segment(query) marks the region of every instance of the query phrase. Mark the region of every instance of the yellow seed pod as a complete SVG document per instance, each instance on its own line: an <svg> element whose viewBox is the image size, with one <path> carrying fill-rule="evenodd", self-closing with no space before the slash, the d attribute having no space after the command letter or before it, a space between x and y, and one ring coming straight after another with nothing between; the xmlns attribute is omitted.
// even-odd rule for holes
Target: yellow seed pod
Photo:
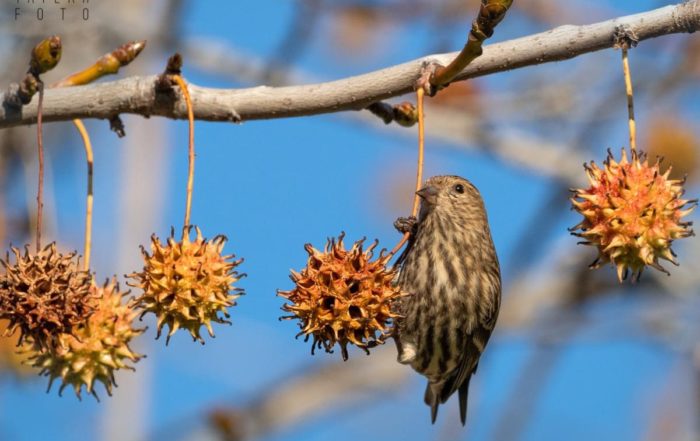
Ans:
<svg viewBox="0 0 700 441"><path fill-rule="evenodd" d="M576 189L571 200L574 209L583 215L584 219L572 229L572 233L584 239L584 244L597 247L600 255L591 266L596 267L609 262L616 266L619 280L623 281L631 270L633 278L638 279L646 265L669 274L659 263L660 258L677 265L671 245L674 240L693 235L690 222L681 221L697 206L697 200L680 199L684 192L682 180L669 179L670 169L660 173L658 161L651 166L643 154L632 151L632 158L629 162L624 148L621 159L618 163L610 153L602 169L593 162L585 166L590 185L588 189Z"/></svg>
<svg viewBox="0 0 700 441"><path fill-rule="evenodd" d="M205 239L198 228L194 227L196 232L194 240L189 239L190 228L184 228L181 242L175 241L173 232L164 245L154 234L151 241L151 254L141 247L145 265L142 271L129 275L135 282L129 285L140 288L143 292L136 300L136 307L143 311L142 316L152 312L157 318L158 338L166 323L169 328L165 344L179 328L187 329L195 341L205 342L200 334L200 326L205 326L210 336L214 336L211 322L222 323L229 323L227 309L235 305L235 300L244 293L242 289L234 287L235 283L246 275L237 273L235 269L243 260L233 261L234 255L221 255L227 238L221 235L214 237L211 241Z"/></svg>
<svg viewBox="0 0 700 441"><path fill-rule="evenodd" d="M372 260L373 250L377 245L376 241L363 251L363 240L356 241L349 250L345 249L343 242L344 234L336 239L329 239L322 253L310 244L304 246L309 255L306 267L300 273L292 271L290 278L296 286L290 291L279 291L278 295L290 301L281 308L293 314L283 319L298 319L301 331L297 336L313 337L312 355L316 348L323 348L330 353L337 342L340 346L343 359L348 359L347 345L351 343L365 350L383 342L389 333L393 318L397 316L392 310L393 303L403 294L393 282L398 271L386 267L390 257L381 253L377 260Z"/></svg>
<svg viewBox="0 0 700 441"><path fill-rule="evenodd" d="M92 290L98 302L95 310L85 322L73 328L73 332L69 334L60 334L57 339L58 344L51 350L38 351L30 345L25 351L32 365L42 370L41 374L49 377L49 389L54 380L60 379L61 383L59 394L70 385L80 399L83 387L96 398L95 382L101 382L110 396L112 392L112 386L116 385L114 375L115 371L121 369L135 370L131 364L137 362L142 356L132 351L129 346L132 339L142 333L145 329L133 327L133 323L138 313L123 300L129 292L120 292L118 284L113 280L100 287L93 285Z"/></svg>

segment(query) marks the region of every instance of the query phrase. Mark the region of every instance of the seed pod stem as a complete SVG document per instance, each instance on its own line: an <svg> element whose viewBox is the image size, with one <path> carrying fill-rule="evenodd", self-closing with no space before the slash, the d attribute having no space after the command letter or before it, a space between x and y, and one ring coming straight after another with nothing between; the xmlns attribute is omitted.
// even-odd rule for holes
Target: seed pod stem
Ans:
<svg viewBox="0 0 700 441"><path fill-rule="evenodd" d="M104 55L89 67L70 75L57 83L53 84L52 87L69 87L87 84L95 81L103 76L117 73L121 67L126 66L138 56L145 46L146 40L127 43ZM87 164L87 186L85 236L84 268L87 272L89 268L91 253L91 241L93 198L93 155L91 142L85 126L80 119L74 119L73 122L80 134L85 148Z"/></svg>
<svg viewBox="0 0 700 441"><path fill-rule="evenodd" d="M44 91L43 82L38 82L39 94L37 116L37 135L38 157L38 164L39 168L38 177L37 202L36 233L36 253L38 254L41 250L41 237L43 214L43 192L44 170L43 132L43 103Z"/></svg>
<svg viewBox="0 0 700 441"><path fill-rule="evenodd" d="M632 152L636 152L636 125L634 113L634 109L633 88L631 78L630 67L628 57L628 48L625 46L622 47L622 61L626 92L628 112L629 132L630 148Z"/></svg>
<svg viewBox="0 0 700 441"><path fill-rule="evenodd" d="M418 130L418 155L416 177L416 183L411 216L415 218L417 216L419 205L419 197L417 193L420 189L422 185L422 180L424 161L424 99L425 89L420 84L416 91ZM410 237L410 231L406 231L403 235L401 239L393 249L389 253L387 256L387 260L391 259L404 245Z"/></svg>
<svg viewBox="0 0 700 441"><path fill-rule="evenodd" d="M83 141L86 155L87 169L87 185L86 208L86 216L84 238L84 270L89 271L90 260L91 256L91 247L92 243L91 239L93 210L93 154L91 142L87 131L84 125L80 119L74 119L73 122L80 134Z"/></svg>
<svg viewBox="0 0 700 441"><path fill-rule="evenodd" d="M183 228L187 228L190 224L190 219L191 211L194 176L194 164L195 160L194 139L194 117L192 104L187 85L181 75L172 75L173 79L179 86L183 94L187 107L189 127L188 146L188 174L186 194L186 204L184 222Z"/></svg>

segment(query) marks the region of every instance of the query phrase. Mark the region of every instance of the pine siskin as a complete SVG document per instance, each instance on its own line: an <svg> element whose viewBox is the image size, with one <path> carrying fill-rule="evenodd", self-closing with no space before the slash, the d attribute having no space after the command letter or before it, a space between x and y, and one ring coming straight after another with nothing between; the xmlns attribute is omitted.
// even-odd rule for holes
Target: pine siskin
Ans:
<svg viewBox="0 0 700 441"><path fill-rule="evenodd" d="M455 176L437 176L429 179L418 193L422 200L418 218L400 218L396 224L397 229L412 232L407 248L397 262L401 265L398 284L408 295L399 300L398 311L400 315L394 337L397 344L399 362L410 365L419 373L427 377L428 383L425 394L425 403L431 407L431 419L435 422L439 405L446 402L455 391L459 390L460 415L463 426L466 420L468 390L470 378L476 371L480 357L495 326L500 304L501 284L499 265L489 228L483 201L477 189L465 179Z"/></svg>

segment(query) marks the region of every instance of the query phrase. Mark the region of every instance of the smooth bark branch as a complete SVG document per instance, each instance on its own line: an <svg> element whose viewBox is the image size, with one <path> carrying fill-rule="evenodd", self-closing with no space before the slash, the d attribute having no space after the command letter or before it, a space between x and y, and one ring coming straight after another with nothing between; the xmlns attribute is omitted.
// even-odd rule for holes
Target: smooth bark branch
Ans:
<svg viewBox="0 0 700 441"><path fill-rule="evenodd" d="M190 85L196 120L237 121L301 116L362 109L374 102L411 92L425 63L448 64L457 53L430 56L381 70L345 79L318 84L282 87L258 87L243 89L213 89ZM693 0L642 13L584 26L563 26L541 33L484 47L484 54L469 65L456 79L460 80L547 62L569 59L585 53L612 47L616 27L624 24L638 36L640 41L668 34L692 32L700 29L700 0ZM44 99L44 121L63 121L78 118L96 118L109 119L119 114L129 113L147 116L155 115L183 119L187 117L186 104L155 93L156 76L126 78L122 80L93 85L47 90ZM30 124L36 121L36 98L19 110L6 105L0 107L0 128ZM6 101L3 93L0 102Z"/></svg>

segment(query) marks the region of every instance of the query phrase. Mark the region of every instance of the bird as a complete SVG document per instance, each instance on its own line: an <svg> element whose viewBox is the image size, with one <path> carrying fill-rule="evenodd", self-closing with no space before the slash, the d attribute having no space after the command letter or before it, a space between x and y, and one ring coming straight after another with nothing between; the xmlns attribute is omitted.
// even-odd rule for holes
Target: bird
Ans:
<svg viewBox="0 0 700 441"><path fill-rule="evenodd" d="M399 218L394 225L400 232L410 232L407 246L396 262L399 269L397 284L407 294L399 300L397 307L398 316L393 336L397 346L399 362L410 366L428 379L424 400L431 410L431 421L435 423L439 406L458 390L461 424L466 425L468 391L471 377L476 372L480 358L495 327L501 300L501 279L498 259L491 235L484 203L477 188L466 179L458 176L435 176L428 179L422 188L416 192L420 199L419 217Z"/></svg>

